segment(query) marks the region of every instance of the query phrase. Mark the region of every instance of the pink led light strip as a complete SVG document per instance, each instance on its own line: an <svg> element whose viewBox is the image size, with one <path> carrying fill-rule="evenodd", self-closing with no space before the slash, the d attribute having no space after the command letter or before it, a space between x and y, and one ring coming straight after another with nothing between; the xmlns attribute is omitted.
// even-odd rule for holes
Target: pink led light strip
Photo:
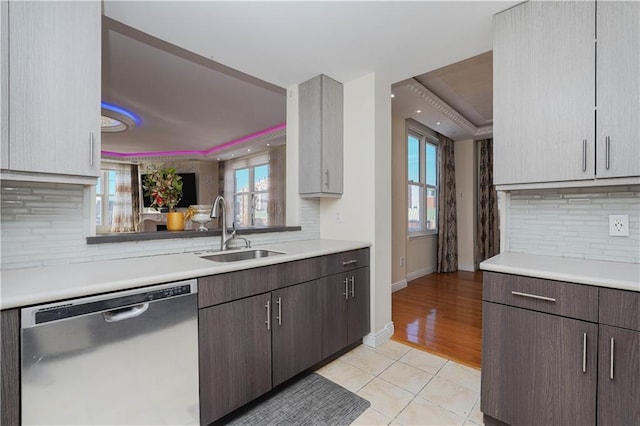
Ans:
<svg viewBox="0 0 640 426"><path fill-rule="evenodd" d="M102 155L110 157L127 158L134 157L151 156L155 157L170 156L195 155L201 155L206 156L226 148L243 143L248 141L286 128L286 123L281 123L281 124L260 131L222 144L206 150L184 150L166 151L148 152L124 153L109 151L101 151Z"/></svg>

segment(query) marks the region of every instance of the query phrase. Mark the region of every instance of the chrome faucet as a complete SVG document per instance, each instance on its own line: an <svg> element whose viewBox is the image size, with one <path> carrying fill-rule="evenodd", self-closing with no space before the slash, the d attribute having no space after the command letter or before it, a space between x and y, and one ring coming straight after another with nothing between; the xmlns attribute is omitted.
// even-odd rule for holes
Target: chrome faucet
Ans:
<svg viewBox="0 0 640 426"><path fill-rule="evenodd" d="M214 201L210 215L211 218L220 218L220 224L222 229L221 238L221 243L220 250L223 251L227 249L227 243L235 236L228 233L226 225L226 203L223 197L220 194Z"/></svg>
<svg viewBox="0 0 640 426"><path fill-rule="evenodd" d="M221 239L221 245L220 250L223 251L227 250L228 243L232 240L235 239L243 240L245 243L245 248L250 248L251 244L249 240L245 238L241 237L236 237L236 226L234 221L232 224L233 229L231 234L227 233L226 220L226 203L223 197L219 195L214 201L210 215L211 218L221 218L220 222L222 230Z"/></svg>

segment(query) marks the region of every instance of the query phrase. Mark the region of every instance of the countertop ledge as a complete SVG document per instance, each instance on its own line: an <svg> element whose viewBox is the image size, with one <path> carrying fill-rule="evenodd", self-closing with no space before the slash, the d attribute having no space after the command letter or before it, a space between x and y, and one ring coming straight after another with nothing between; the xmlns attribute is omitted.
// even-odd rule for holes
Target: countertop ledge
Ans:
<svg viewBox="0 0 640 426"><path fill-rule="evenodd" d="M479 264L482 270L534 277L568 282L635 291L640 292L640 264L591 260L538 255L533 255L518 253L502 253Z"/></svg>
<svg viewBox="0 0 640 426"><path fill-rule="evenodd" d="M253 247L257 249L266 249L285 253L281 255L237 262L221 263L203 259L194 252L81 263L1 271L0 308L7 309L44 303L164 283L253 268L370 247L371 243L320 239L271 244Z"/></svg>

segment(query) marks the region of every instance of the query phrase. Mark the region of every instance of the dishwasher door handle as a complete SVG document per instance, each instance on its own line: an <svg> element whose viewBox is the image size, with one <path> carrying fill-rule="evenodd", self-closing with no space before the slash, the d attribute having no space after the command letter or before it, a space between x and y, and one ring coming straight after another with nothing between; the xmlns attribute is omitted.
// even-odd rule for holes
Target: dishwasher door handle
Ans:
<svg viewBox="0 0 640 426"><path fill-rule="evenodd" d="M149 309L149 303L145 303L137 305L127 308L121 309L117 309L112 311L104 312L103 317L106 322L116 322L129 319L134 318L141 315Z"/></svg>

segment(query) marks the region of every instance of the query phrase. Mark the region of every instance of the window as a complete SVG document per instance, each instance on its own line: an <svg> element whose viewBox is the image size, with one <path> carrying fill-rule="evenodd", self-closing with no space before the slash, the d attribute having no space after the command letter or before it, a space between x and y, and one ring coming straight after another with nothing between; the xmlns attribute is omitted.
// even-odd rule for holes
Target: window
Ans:
<svg viewBox="0 0 640 426"><path fill-rule="evenodd" d="M267 210L269 203L269 164L234 170L234 191L233 195L234 217L234 221L238 226L255 227L253 226L261 227L270 225Z"/></svg>
<svg viewBox="0 0 640 426"><path fill-rule="evenodd" d="M96 226L98 231L106 232L111 227L114 201L115 203L116 179L116 170L106 169L102 169L100 175L97 180L96 191Z"/></svg>
<svg viewBox="0 0 640 426"><path fill-rule="evenodd" d="M285 199L286 193L284 163L286 152L285 146L278 146L254 155L226 161L224 165L224 196L228 203L227 223L235 222L238 227L256 227L279 226L284 225Z"/></svg>
<svg viewBox="0 0 640 426"><path fill-rule="evenodd" d="M438 143L437 134L429 129L410 122L408 126L407 142L408 210L408 228L409 236L415 236L437 234L438 190L438 172L437 168L438 158Z"/></svg>

